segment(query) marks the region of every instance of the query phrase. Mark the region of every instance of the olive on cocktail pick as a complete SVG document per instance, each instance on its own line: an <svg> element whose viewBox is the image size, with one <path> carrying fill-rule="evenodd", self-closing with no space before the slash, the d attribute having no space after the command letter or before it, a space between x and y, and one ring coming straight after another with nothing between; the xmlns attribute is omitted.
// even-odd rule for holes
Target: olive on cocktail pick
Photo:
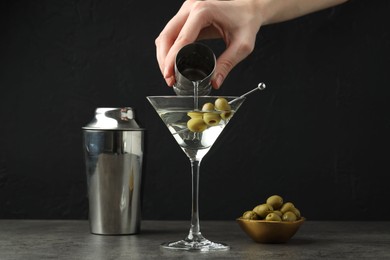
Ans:
<svg viewBox="0 0 390 260"><path fill-rule="evenodd" d="M221 111L220 117L225 120L230 118L232 114L231 109L231 107L228 102L225 98L219 98L215 100L215 105L214 103L215 108L217 111Z"/></svg>
<svg viewBox="0 0 390 260"><path fill-rule="evenodd" d="M232 116L232 112L230 111L225 111L227 112L222 112L220 116L221 118L225 120L230 118Z"/></svg>
<svg viewBox="0 0 390 260"><path fill-rule="evenodd" d="M187 115L191 118L201 118L203 117L203 113L195 111L190 111L192 112L188 112Z"/></svg>
<svg viewBox="0 0 390 260"><path fill-rule="evenodd" d="M214 104L213 104L209 102L207 103L205 103L202 107L202 111L213 111L214 109Z"/></svg>
<svg viewBox="0 0 390 260"><path fill-rule="evenodd" d="M213 126L218 125L221 119L220 115L218 113L214 112L208 112L203 114L203 119L206 124L210 126Z"/></svg>
<svg viewBox="0 0 390 260"><path fill-rule="evenodd" d="M231 107L228 102L225 98L221 98L221 97L215 100L214 106L216 110L223 111L230 111L231 109Z"/></svg>
<svg viewBox="0 0 390 260"><path fill-rule="evenodd" d="M190 131L195 132L202 132L207 129L207 125L202 118L192 118L187 122L187 126Z"/></svg>

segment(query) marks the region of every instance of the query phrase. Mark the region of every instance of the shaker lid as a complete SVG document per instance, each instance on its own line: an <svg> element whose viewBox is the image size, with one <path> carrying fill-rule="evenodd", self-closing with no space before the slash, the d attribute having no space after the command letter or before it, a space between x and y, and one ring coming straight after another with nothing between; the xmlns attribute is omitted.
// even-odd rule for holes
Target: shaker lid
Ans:
<svg viewBox="0 0 390 260"><path fill-rule="evenodd" d="M145 130L139 126L134 118L134 110L130 107L116 108L100 107L95 110L95 116L91 122L82 129L89 130L125 130L129 131L140 130Z"/></svg>

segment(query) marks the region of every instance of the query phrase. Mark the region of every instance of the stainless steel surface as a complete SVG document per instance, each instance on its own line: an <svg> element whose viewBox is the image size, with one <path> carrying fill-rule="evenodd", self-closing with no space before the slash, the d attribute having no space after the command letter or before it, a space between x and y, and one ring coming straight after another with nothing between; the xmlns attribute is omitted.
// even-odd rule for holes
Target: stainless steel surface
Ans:
<svg viewBox="0 0 390 260"><path fill-rule="evenodd" d="M141 189L144 131L139 127L134 118L134 114L132 108L96 108L95 117L90 124L83 128L84 147L88 188L90 232L96 234L114 235L127 234L134 234L139 232L141 221Z"/></svg>
<svg viewBox="0 0 390 260"><path fill-rule="evenodd" d="M198 95L202 96L210 94L211 88L211 79L215 70L216 58L212 50L204 44L198 43L193 43L185 46L178 52L175 62L175 75L176 81L173 87L176 94L181 96L194 95L194 82L198 83Z"/></svg>

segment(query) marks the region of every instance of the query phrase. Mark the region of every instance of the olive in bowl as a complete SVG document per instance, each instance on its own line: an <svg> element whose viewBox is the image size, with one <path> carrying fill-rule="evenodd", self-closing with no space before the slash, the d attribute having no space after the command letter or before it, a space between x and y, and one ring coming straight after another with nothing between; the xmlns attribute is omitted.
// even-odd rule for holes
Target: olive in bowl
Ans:
<svg viewBox="0 0 390 260"><path fill-rule="evenodd" d="M238 224L246 234L256 242L261 243L285 243L296 233L305 220L301 215L300 211L296 208L294 204L290 202L284 202L282 197L278 195L273 195L267 199L265 203L256 206L253 210L247 211L239 218L237 220Z"/></svg>

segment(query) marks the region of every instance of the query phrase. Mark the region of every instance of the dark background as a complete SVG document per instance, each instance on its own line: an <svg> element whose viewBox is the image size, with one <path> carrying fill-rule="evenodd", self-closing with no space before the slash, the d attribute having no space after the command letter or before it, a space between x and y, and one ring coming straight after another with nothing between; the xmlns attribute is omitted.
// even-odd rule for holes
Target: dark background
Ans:
<svg viewBox="0 0 390 260"><path fill-rule="evenodd" d="M309 220L390 220L389 197L390 94L389 75L390 61L389 0L377 1L351 1L344 5L319 12L291 21L261 28L254 52L234 69L220 90L214 91L214 95L240 95L264 81L269 88L249 97L202 163L200 183L200 219L222 219L231 220L264 201L268 195L278 194L295 203ZM81 129L92 117L95 107L114 106L133 106L140 125L147 129L144 180L143 219L190 219L190 163L144 97L148 95L170 95L174 92L165 85L156 62L154 41L166 23L181 6L182 1L151 2L147 1L68 1L64 0L30 1L1 1L0 46L0 218L87 219L88 205L82 148ZM218 55L224 47L221 41L208 42Z"/></svg>

